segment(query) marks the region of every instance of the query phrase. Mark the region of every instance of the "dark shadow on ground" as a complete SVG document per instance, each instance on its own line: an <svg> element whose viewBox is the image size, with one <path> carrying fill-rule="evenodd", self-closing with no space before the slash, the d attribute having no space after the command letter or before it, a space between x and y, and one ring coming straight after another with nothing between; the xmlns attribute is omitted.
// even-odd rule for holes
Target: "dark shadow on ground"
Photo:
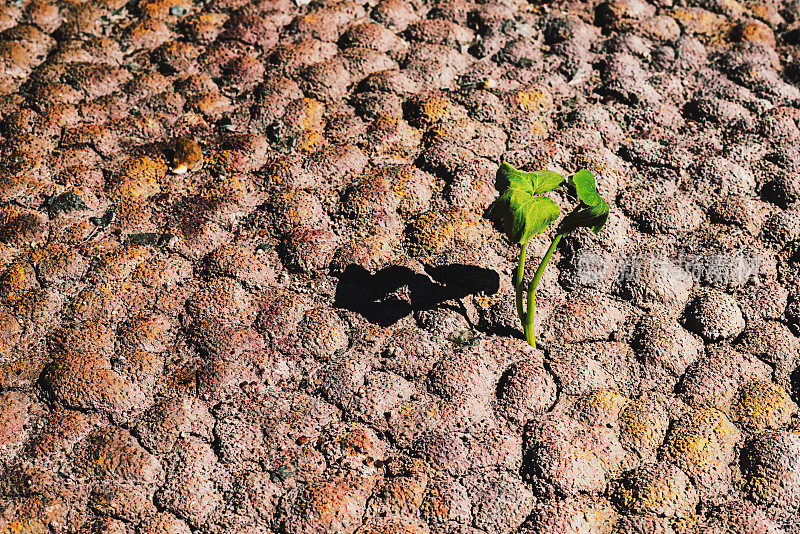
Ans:
<svg viewBox="0 0 800 534"><path fill-rule="evenodd" d="M348 266L339 278L334 303L335 307L345 309L359 313L370 322L382 326L389 326L416 311L433 309L448 301L458 300L471 294L479 293L494 294L499 290L499 276L496 271L471 265L454 264L440 267L425 266L425 274L418 273L404 266L390 266L371 274L365 268L355 265Z"/></svg>

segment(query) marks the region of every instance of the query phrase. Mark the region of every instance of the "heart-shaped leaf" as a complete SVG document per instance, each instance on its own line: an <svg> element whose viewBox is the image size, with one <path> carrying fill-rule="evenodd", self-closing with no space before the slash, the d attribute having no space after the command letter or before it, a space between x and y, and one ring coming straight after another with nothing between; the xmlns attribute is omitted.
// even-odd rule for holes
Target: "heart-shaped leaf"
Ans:
<svg viewBox="0 0 800 534"><path fill-rule="evenodd" d="M514 242L521 244L527 243L532 237L545 231L558 217L560 212L558 207L553 201L542 194L554 190L564 181L563 176L552 171L544 171L526 172L518 170L504 162L497 171L495 187L501 195L485 210L484 217L492 219L503 219L506 236Z"/></svg>
<svg viewBox="0 0 800 534"><path fill-rule="evenodd" d="M559 233L566 234L580 227L588 227L595 233L599 232L607 221L609 213L609 206L597 190L595 179L592 173L586 169L582 169L569 178L569 183L576 191L580 204L562 220L559 226Z"/></svg>

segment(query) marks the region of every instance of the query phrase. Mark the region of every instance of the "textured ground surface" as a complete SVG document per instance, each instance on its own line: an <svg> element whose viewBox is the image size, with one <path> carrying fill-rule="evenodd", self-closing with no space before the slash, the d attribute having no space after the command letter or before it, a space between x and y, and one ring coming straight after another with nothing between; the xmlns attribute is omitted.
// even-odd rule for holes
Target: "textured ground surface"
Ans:
<svg viewBox="0 0 800 534"><path fill-rule="evenodd" d="M800 111L800 1L713 0L532 3L398 0L295 3L285 0L141 0L16 0L0 9L0 533L411 533L452 534L643 532L800 533ZM600 236L581 231L562 241L538 291L537 328L543 349L533 350L520 340L510 281L518 250L480 213L494 197L494 171L501 159L526 169L593 170L613 210ZM755 273L729 267L752 254L760 258ZM539 258L549 243L544 235L528 247ZM179 135L200 143L205 159L197 157ZM554 197L566 209L575 202L565 190ZM182 163L195 170L175 175L169 168Z"/></svg>

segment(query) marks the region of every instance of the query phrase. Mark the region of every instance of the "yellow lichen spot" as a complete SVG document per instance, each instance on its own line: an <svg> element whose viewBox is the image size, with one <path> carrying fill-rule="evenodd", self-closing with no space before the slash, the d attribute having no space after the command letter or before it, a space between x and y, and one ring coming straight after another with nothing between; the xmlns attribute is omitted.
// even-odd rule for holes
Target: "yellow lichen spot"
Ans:
<svg viewBox="0 0 800 534"><path fill-rule="evenodd" d="M625 405L627 400L616 392L609 389L595 389L590 392L578 400L576 404L576 409L579 414L579 418L590 424L603 425L616 423L620 412Z"/></svg>
<svg viewBox="0 0 800 534"><path fill-rule="evenodd" d="M133 157L122 164L110 190L110 196L115 199L136 199L147 200L161 191L161 182L167 171L166 165L147 156Z"/></svg>
<svg viewBox="0 0 800 534"><path fill-rule="evenodd" d="M323 123L325 108L324 104L321 102L312 98L303 98L302 101L297 119L299 127L305 130L320 130Z"/></svg>
<svg viewBox="0 0 800 534"><path fill-rule="evenodd" d="M427 212L421 215L413 224L414 234L417 242L425 254L432 255L442 251L449 241L459 241L463 230L475 228L479 219L473 214L458 208L449 208L444 210Z"/></svg>
<svg viewBox="0 0 800 534"><path fill-rule="evenodd" d="M768 429L780 429L788 424L792 414L797 408L782 387L769 381L753 381L743 386L740 391L731 408L732 419L751 432L758 432Z"/></svg>
<svg viewBox="0 0 800 534"><path fill-rule="evenodd" d="M29 375L29 369L31 369L34 362L27 358L24 358L7 363L0 364L0 383L5 382L15 377L19 377L25 375Z"/></svg>
<svg viewBox="0 0 800 534"><path fill-rule="evenodd" d="M10 302L17 302L29 291L38 287L33 267L27 263L17 262L9 265L5 272L0 277L0 296Z"/></svg>
<svg viewBox="0 0 800 534"><path fill-rule="evenodd" d="M381 326L373 324L368 324L365 331L364 336L365 341L370 342L376 342L380 340L384 334L384 330Z"/></svg>
<svg viewBox="0 0 800 534"><path fill-rule="evenodd" d="M765 45L770 47L774 47L776 43L774 35L771 29L766 25L758 21L750 21L746 23L738 24L731 29L730 34L730 40L737 42L751 42Z"/></svg>
<svg viewBox="0 0 800 534"><path fill-rule="evenodd" d="M543 112L548 110L552 105L553 100L550 94L544 90L540 89L524 89L514 92L512 101L514 106L525 112Z"/></svg>
<svg viewBox="0 0 800 534"><path fill-rule="evenodd" d="M418 480L407 477L400 477L392 480L389 488L390 497L389 502L392 507L396 509L412 511L417 510L422 503L425 488Z"/></svg>
<svg viewBox="0 0 800 534"><path fill-rule="evenodd" d="M299 152L310 153L316 151L321 146L324 139L321 131L317 130L304 130L295 137L295 147Z"/></svg>
<svg viewBox="0 0 800 534"><path fill-rule="evenodd" d="M208 93L197 100L195 105L202 114L211 117L218 117L232 110L233 106L231 100L227 97L218 93Z"/></svg>
<svg viewBox="0 0 800 534"><path fill-rule="evenodd" d="M222 150L220 151L216 151L209 154L205 161L206 168L210 170L212 174L225 176L233 170L233 154L227 150Z"/></svg>
<svg viewBox="0 0 800 534"><path fill-rule="evenodd" d="M28 519L26 520L17 520L10 522L2 532L2 534L45 534L51 531L50 529L37 519Z"/></svg>
<svg viewBox="0 0 800 534"><path fill-rule="evenodd" d="M667 443L668 450L675 461L691 473L703 473L714 469L727 462L727 458L732 450L732 444L738 439L738 431L722 412L712 408L701 408L675 425L670 433Z"/></svg>
<svg viewBox="0 0 800 534"><path fill-rule="evenodd" d="M140 9L143 15L152 18L157 18L161 19L180 13L181 16L185 15L191 11L192 3L184 0L156 0L142 5ZM181 11L177 11L173 12L172 8L181 8Z"/></svg>
<svg viewBox="0 0 800 534"><path fill-rule="evenodd" d="M621 406L625 404L625 399L615 391L608 389L596 389L589 393L586 398L589 404L605 410L619 410Z"/></svg>
<svg viewBox="0 0 800 534"><path fill-rule="evenodd" d="M676 7L667 14L674 18L685 31L717 40L721 40L728 32L731 24L726 17L711 12L700 8L690 8Z"/></svg>
<svg viewBox="0 0 800 534"><path fill-rule="evenodd" d="M420 119L423 124L428 124L428 125L444 121L452 116L454 109L453 104L448 100L444 98L432 98L424 103L420 109Z"/></svg>

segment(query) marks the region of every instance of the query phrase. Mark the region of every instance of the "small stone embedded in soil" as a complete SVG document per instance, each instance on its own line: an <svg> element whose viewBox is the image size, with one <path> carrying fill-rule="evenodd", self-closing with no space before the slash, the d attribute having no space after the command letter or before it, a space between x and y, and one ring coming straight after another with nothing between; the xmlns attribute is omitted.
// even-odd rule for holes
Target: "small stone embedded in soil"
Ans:
<svg viewBox="0 0 800 534"><path fill-rule="evenodd" d="M168 154L171 166L170 171L176 174L182 174L188 171L196 171L203 165L203 154L200 145L195 141L182 137L178 137L173 141Z"/></svg>

